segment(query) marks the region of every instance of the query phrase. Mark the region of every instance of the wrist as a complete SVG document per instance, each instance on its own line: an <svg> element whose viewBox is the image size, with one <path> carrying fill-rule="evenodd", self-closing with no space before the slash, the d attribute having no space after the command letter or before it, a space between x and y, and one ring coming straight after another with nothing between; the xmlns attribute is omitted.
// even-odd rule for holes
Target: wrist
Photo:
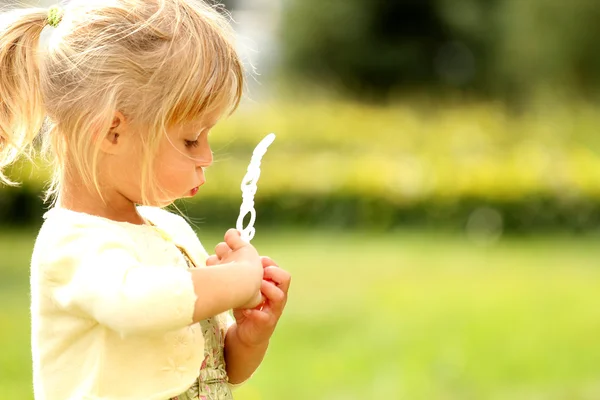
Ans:
<svg viewBox="0 0 600 400"><path fill-rule="evenodd" d="M232 334L234 340L241 346L248 350L253 351L264 351L268 347L270 339L268 338L263 340L251 341L244 340L238 333L238 327L236 322L231 328L229 334Z"/></svg>

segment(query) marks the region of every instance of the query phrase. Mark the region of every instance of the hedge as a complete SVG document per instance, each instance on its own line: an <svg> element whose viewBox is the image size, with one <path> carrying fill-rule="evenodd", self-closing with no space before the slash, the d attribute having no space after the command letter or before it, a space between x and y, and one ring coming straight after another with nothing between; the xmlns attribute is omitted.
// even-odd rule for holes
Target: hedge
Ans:
<svg viewBox="0 0 600 400"><path fill-rule="evenodd" d="M254 147L263 136L272 131L279 136L263 159L262 173L256 198L261 223L389 229L408 224L446 225L463 226L474 211L482 208L493 209L502 217L504 230L546 229L552 227L592 230L600 217L600 158L597 152L600 145L600 114L593 105L581 104L548 108L533 108L526 114L516 115L494 104L452 104L414 103L380 107L331 100L320 102L284 102L268 106L247 105L211 132L211 143L216 154L215 163L208 171L208 183L202 188L197 200L185 202L186 212L193 217L213 222L234 220L241 200L240 184ZM23 183L22 188L0 188L0 221L24 223L39 218L40 196L48 171L25 164L14 169L13 175Z"/></svg>

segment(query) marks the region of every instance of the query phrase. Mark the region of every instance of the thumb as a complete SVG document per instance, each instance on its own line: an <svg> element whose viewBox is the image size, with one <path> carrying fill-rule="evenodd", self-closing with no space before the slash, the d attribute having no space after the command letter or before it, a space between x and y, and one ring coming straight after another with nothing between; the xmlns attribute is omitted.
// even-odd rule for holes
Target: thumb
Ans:
<svg viewBox="0 0 600 400"><path fill-rule="evenodd" d="M219 263L219 260L218 256L214 255L210 256L206 259L206 264L207 266L211 266L215 265Z"/></svg>
<svg viewBox="0 0 600 400"><path fill-rule="evenodd" d="M224 239L228 246L234 251L238 250L239 248L243 247L248 244L242 240L241 235L239 231L235 229L229 229L226 233Z"/></svg>

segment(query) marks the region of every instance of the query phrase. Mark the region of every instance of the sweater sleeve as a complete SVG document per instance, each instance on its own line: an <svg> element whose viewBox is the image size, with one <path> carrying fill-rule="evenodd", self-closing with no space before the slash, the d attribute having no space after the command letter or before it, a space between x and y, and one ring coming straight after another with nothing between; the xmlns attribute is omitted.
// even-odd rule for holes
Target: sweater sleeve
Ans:
<svg viewBox="0 0 600 400"><path fill-rule="evenodd" d="M196 297L190 273L187 269L169 265L143 265L126 238L118 238L111 232L101 232L103 235L95 235L93 240L81 234L75 233L69 237L62 239L52 251L53 257L41 265L44 275L51 287L50 296L59 307L65 310L91 319L123 335L156 332L164 332L184 327L192 323Z"/></svg>

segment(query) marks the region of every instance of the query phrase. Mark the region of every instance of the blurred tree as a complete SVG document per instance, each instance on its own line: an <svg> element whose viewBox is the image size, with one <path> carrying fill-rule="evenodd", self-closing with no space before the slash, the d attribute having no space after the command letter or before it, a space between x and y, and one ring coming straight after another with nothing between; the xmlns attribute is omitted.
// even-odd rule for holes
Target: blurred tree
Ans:
<svg viewBox="0 0 600 400"><path fill-rule="evenodd" d="M596 0L573 0L566 2L555 0L530 0L526 1L514 0L504 0L498 10L498 20L502 35L497 57L498 75L509 84L529 90L534 88L551 86L562 89L569 89L579 94L592 95L600 88L600 55L596 48L596 41L600 34L600 3Z"/></svg>
<svg viewBox="0 0 600 400"><path fill-rule="evenodd" d="M461 83L482 92L487 92L492 89L490 82L495 82L496 72L494 64L500 38L502 34L499 30L497 19L497 10L502 0L438 0L437 7L440 17L446 24L449 43L440 52L436 61L440 83ZM466 60L470 58L470 66Z"/></svg>
<svg viewBox="0 0 600 400"><path fill-rule="evenodd" d="M283 34L284 40L283 51L287 66L295 72L329 81L364 95L371 93L377 95L385 94L392 86L421 86L433 80L435 73L433 61L438 48L445 40L443 24L435 12L435 0L408 0L402 1L366 0L291 0L284 10Z"/></svg>
<svg viewBox="0 0 600 400"><path fill-rule="evenodd" d="M478 93L511 98L529 96L539 90L567 91L588 96L596 95L600 88L600 52L595 50L595 39L600 36L600 1L594 0L401 0L289 0L284 12L283 35L283 54L289 71L311 78L316 78L359 95L371 94L382 96L397 87L404 89L467 89Z"/></svg>

